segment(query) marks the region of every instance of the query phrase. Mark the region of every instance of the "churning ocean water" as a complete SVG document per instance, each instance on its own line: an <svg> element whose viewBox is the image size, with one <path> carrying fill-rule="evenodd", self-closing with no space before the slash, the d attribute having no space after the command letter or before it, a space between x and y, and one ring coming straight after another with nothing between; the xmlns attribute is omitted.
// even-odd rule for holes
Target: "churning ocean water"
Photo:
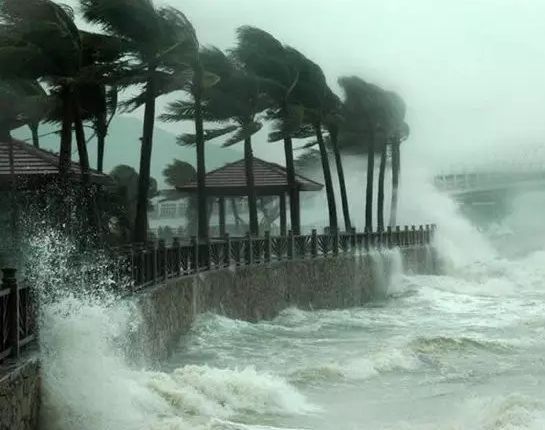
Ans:
<svg viewBox="0 0 545 430"><path fill-rule="evenodd" d="M253 324L210 314L200 315L191 332L182 338L174 355L160 370L137 369L128 365L123 356L122 334L139 318L131 306L93 295L64 295L42 306L43 396L42 425L45 430L176 430L367 429L471 429L496 430L545 428L545 248L518 253L516 257L504 257L473 231L464 239L457 234L438 238L438 245L446 264L445 276L417 276L403 272L399 265L381 295L364 307L346 310L306 311L288 308L273 320Z"/></svg>

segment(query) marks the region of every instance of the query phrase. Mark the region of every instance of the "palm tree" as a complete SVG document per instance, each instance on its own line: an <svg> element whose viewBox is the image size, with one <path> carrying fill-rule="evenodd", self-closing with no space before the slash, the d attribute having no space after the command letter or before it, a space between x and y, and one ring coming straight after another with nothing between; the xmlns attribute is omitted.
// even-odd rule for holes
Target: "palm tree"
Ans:
<svg viewBox="0 0 545 430"><path fill-rule="evenodd" d="M301 64L299 55L296 51L286 47L271 35L263 30L249 26L242 26L237 31L237 45L233 51L233 55L249 71L261 78L263 87L272 102L269 112L268 119L274 120L274 130L269 137L269 142L283 141L289 193L291 228L295 235L300 233L299 194L296 181L292 139L302 121L303 109L293 98L294 89L299 81Z"/></svg>
<svg viewBox="0 0 545 430"><path fill-rule="evenodd" d="M304 108L304 123L311 127L315 134L320 153L328 204L329 222L330 231L335 232L338 228L338 224L335 197L328 154L323 135L323 128L329 114L331 107L332 93L327 84L325 76L322 70L319 66L302 55L293 50L301 64L300 69L300 77L298 82L294 89L294 98L299 101Z"/></svg>
<svg viewBox="0 0 545 430"><path fill-rule="evenodd" d="M389 92L387 96L389 100L391 121L392 128L391 133L392 161L392 190L390 216L389 226L395 227L397 223L397 213L399 189L399 180L401 160L400 159L400 148L401 142L407 139L410 133L410 126L405 122L406 110L406 105L403 99L395 93Z"/></svg>
<svg viewBox="0 0 545 430"><path fill-rule="evenodd" d="M330 92L328 104L328 110L326 124L329 135L329 142L334 155L341 197L341 201L345 226L345 231L350 232L352 229L346 184L343 165L338 143L339 135L339 130L343 124L343 119L341 114L342 104L339 98L332 92Z"/></svg>
<svg viewBox="0 0 545 430"><path fill-rule="evenodd" d="M109 126L118 108L118 89L116 83L117 74L122 73L124 64L122 60L124 54L129 48L122 39L112 36L79 30L82 43L82 62L89 75L84 86L80 90L80 103L85 119L91 122L97 141L97 159L96 164L98 172L103 172L105 147L105 143Z"/></svg>
<svg viewBox="0 0 545 430"><path fill-rule="evenodd" d="M394 92L383 92L379 94L376 115L380 128L381 132L380 146L381 158L379 174L379 181L377 211L378 231L384 231L385 227L384 218L384 185L386 169L387 149L389 144L391 146L392 160L392 203L390 221L390 226L395 226L396 220L399 179L399 147L402 140L407 138L408 134L408 126L404 121L406 110L405 104L402 98Z"/></svg>
<svg viewBox="0 0 545 430"><path fill-rule="evenodd" d="M365 229L370 232L373 228L373 214L374 176L374 163L376 150L381 148L376 145L381 121L381 112L380 97L382 90L376 86L368 83L356 76L339 78L339 83L344 92L343 116L344 122L342 141L344 147L357 153L367 154L367 176L365 206Z"/></svg>
<svg viewBox="0 0 545 430"><path fill-rule="evenodd" d="M147 200L150 178L151 157L152 153L156 98L163 93L182 88L192 76L187 73L195 61L198 43L194 28L182 13L172 7L155 7L151 0L80 0L84 16L89 22L100 26L107 34L123 40L127 45L127 74L121 85L143 85L143 92L130 102L136 106L145 104L138 190L138 198L133 237L136 242L143 242L147 240ZM169 82L170 86L164 83Z"/></svg>
<svg viewBox="0 0 545 430"><path fill-rule="evenodd" d="M226 55L220 50L214 47L201 49L200 62L204 68L218 78L216 84L207 88L203 95L203 117L208 122L215 122L224 124L223 128L207 130L203 133L205 142L229 133L235 132L222 146L228 147L244 141L245 166L250 218L250 234L259 235L259 227L257 209L257 197L254 182L252 136L260 130L263 125L256 117L268 107L268 100L262 88L262 79L240 65L233 56ZM161 117L166 120L178 120L186 118L184 104L178 101L170 105L168 113ZM180 143L192 146L196 141L196 135L190 134L180 136Z"/></svg>
<svg viewBox="0 0 545 430"><path fill-rule="evenodd" d="M23 2L16 0L4 0L0 6L0 13L3 19L2 28L0 32L0 76L7 79L18 78L34 80L44 79L56 89L63 107L59 168L61 178L66 178L70 165L72 137L72 124L74 120L73 91L73 83L81 70L81 40L70 9L56 4L50 0L30 0ZM85 154L79 153L85 165Z"/></svg>

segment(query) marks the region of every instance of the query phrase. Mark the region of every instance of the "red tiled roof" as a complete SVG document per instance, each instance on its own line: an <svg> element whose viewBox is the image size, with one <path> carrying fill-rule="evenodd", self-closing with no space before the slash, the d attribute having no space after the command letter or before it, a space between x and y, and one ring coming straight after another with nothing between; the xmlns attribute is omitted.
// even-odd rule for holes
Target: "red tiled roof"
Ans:
<svg viewBox="0 0 545 430"><path fill-rule="evenodd" d="M50 152L35 147L27 143L13 139L11 143L7 142L0 142L0 184L6 183L11 181L12 173L18 179L40 179L44 177L53 177L58 175L58 168L59 160L58 156ZM104 184L110 182L109 177L91 169L91 182ZM71 174L77 176L81 175L81 170L78 163L72 162L70 168ZM10 150L13 150L13 164L11 163Z"/></svg>
<svg viewBox="0 0 545 430"><path fill-rule="evenodd" d="M245 160L241 160L228 164L220 168L207 173L205 180L206 188L226 192L242 192L246 187ZM255 186L257 192L271 190L273 189L287 191L288 189L287 171L284 167L277 164L268 162L254 157L253 164ZM300 175L296 175L296 182L300 191L318 191L322 189L323 185L304 177ZM186 192L195 192L197 189L197 184L195 180L185 185L177 187L178 190Z"/></svg>

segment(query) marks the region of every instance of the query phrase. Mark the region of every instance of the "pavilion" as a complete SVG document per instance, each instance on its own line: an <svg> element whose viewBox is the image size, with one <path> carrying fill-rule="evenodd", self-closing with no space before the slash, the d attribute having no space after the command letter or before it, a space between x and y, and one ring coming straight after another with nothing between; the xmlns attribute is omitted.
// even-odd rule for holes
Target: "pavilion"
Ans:
<svg viewBox="0 0 545 430"><path fill-rule="evenodd" d="M24 199L28 192L40 200L46 197L45 191L36 195L35 191L44 190L44 186L53 183L59 179L59 157L52 153L16 139L9 141L0 141L0 249L8 244L17 234L19 217L18 208L20 199ZM108 185L112 183L111 178L107 175L91 170L89 175L92 186ZM69 169L69 181L76 182L81 182L81 169L79 163L71 162Z"/></svg>
<svg viewBox="0 0 545 430"><path fill-rule="evenodd" d="M225 197L246 197L248 193L245 165L246 160L242 159L207 173L205 179L205 184L207 197L217 198L219 206L220 235L225 234ZM286 196L290 193L287 170L282 166L253 157L253 165L254 183L257 196L266 197L275 196L279 198L280 208L280 231L284 236L287 232L287 215ZM319 191L323 188L322 184L296 174L295 179L298 194L302 192ZM187 193L198 193L197 181L196 180L176 188L180 191ZM300 214L300 204L295 208Z"/></svg>
<svg viewBox="0 0 545 430"><path fill-rule="evenodd" d="M11 190L14 185L17 190L30 190L39 188L43 185L58 179L59 171L59 159L57 155L42 149L37 148L30 144L13 138L10 142L0 141L0 191L4 191ZM99 185L106 185L111 183L110 176L91 170L90 173L90 180L92 184ZM69 170L69 174L72 180L77 180L81 178L81 169L79 163L71 162Z"/></svg>

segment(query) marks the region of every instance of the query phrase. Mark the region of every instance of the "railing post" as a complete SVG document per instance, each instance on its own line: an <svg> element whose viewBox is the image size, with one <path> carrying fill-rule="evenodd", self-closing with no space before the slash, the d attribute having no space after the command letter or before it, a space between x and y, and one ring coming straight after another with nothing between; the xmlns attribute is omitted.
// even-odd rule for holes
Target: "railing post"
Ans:
<svg viewBox="0 0 545 430"><path fill-rule="evenodd" d="M404 226L403 239L403 245L406 247L410 246L409 229L410 228L406 225Z"/></svg>
<svg viewBox="0 0 545 430"><path fill-rule="evenodd" d="M173 252L172 251L173 257L173 265L174 263L173 272L174 270L173 275L176 277L180 277L181 273L181 262L180 264L181 256L181 249L179 240L178 236L173 238L172 246Z"/></svg>
<svg viewBox="0 0 545 430"><path fill-rule="evenodd" d="M370 247L370 234L369 229L366 228L364 231L364 249L367 253L369 251Z"/></svg>
<svg viewBox="0 0 545 430"><path fill-rule="evenodd" d="M158 272L157 255L157 247L156 247L154 242L152 241L148 241L147 246L147 247L151 254L150 259L151 257L151 269L152 275L150 281L152 281L156 284Z"/></svg>
<svg viewBox="0 0 545 430"><path fill-rule="evenodd" d="M396 226L395 229L395 244L397 247L401 247L401 231L400 226Z"/></svg>
<svg viewBox="0 0 545 430"><path fill-rule="evenodd" d="M411 228L411 245L413 246L417 244L417 239L416 241L417 235L416 226L412 225Z"/></svg>
<svg viewBox="0 0 545 430"><path fill-rule="evenodd" d="M311 233L311 256L312 258L316 258L318 254L318 245L317 230L315 229L313 229Z"/></svg>
<svg viewBox="0 0 545 430"><path fill-rule="evenodd" d="M425 229L425 242L426 244L430 244L431 242L431 234L430 225L428 224L426 224Z"/></svg>
<svg viewBox="0 0 545 430"><path fill-rule="evenodd" d="M338 256L339 254L339 234L338 229L334 229L333 233L332 234L333 250L333 254L334 256Z"/></svg>
<svg viewBox="0 0 545 430"><path fill-rule="evenodd" d="M268 264L271 260L271 238L270 231L266 231L265 233L264 246L264 262Z"/></svg>
<svg viewBox="0 0 545 430"><path fill-rule="evenodd" d="M166 247L164 239L160 239L158 242L157 253L157 263L159 278L163 281L167 279L167 274L166 255Z"/></svg>
<svg viewBox="0 0 545 430"><path fill-rule="evenodd" d="M230 233L225 233L224 238L224 266L226 267L230 267L231 255L231 240L229 234Z"/></svg>
<svg viewBox="0 0 545 430"><path fill-rule="evenodd" d="M212 261L212 243L210 237L207 237L205 244L204 244L206 252L205 251L206 257L206 259L204 263L205 270L211 270L213 262Z"/></svg>
<svg viewBox="0 0 545 430"><path fill-rule="evenodd" d="M390 249L394 248L393 247L393 242L392 231L392 227L388 225L387 230L386 236L387 246Z"/></svg>
<svg viewBox="0 0 545 430"><path fill-rule="evenodd" d="M9 346L12 348L11 355L15 357L19 357L19 309L20 311L19 302L19 292L16 277L16 269L11 268L2 269L3 274L2 285L2 289L9 289L10 293L8 303L8 338Z"/></svg>
<svg viewBox="0 0 545 430"><path fill-rule="evenodd" d="M251 233L247 232L246 237L246 254L245 259L246 265L252 265L253 263L253 246Z"/></svg>
<svg viewBox="0 0 545 430"><path fill-rule="evenodd" d="M288 259L291 260L294 258L294 235L292 230L289 230L288 232L287 253Z"/></svg>
<svg viewBox="0 0 545 430"><path fill-rule="evenodd" d="M138 273L137 282L139 283L135 286L140 286L147 282L147 273L146 256L145 254L146 252L144 244L139 243L134 245L137 249L137 254L136 261Z"/></svg>
<svg viewBox="0 0 545 430"><path fill-rule="evenodd" d="M356 252L357 242L356 232L356 228L354 227L351 228L350 237L350 244L351 252L354 253Z"/></svg>
<svg viewBox="0 0 545 430"><path fill-rule="evenodd" d="M420 225L419 228L419 238L418 242L420 245L424 245L426 243L424 229L423 225Z"/></svg>
<svg viewBox="0 0 545 430"><path fill-rule="evenodd" d="M191 246L191 261L190 266L192 270L195 274L199 272L199 245L196 237L192 236L190 240Z"/></svg>

